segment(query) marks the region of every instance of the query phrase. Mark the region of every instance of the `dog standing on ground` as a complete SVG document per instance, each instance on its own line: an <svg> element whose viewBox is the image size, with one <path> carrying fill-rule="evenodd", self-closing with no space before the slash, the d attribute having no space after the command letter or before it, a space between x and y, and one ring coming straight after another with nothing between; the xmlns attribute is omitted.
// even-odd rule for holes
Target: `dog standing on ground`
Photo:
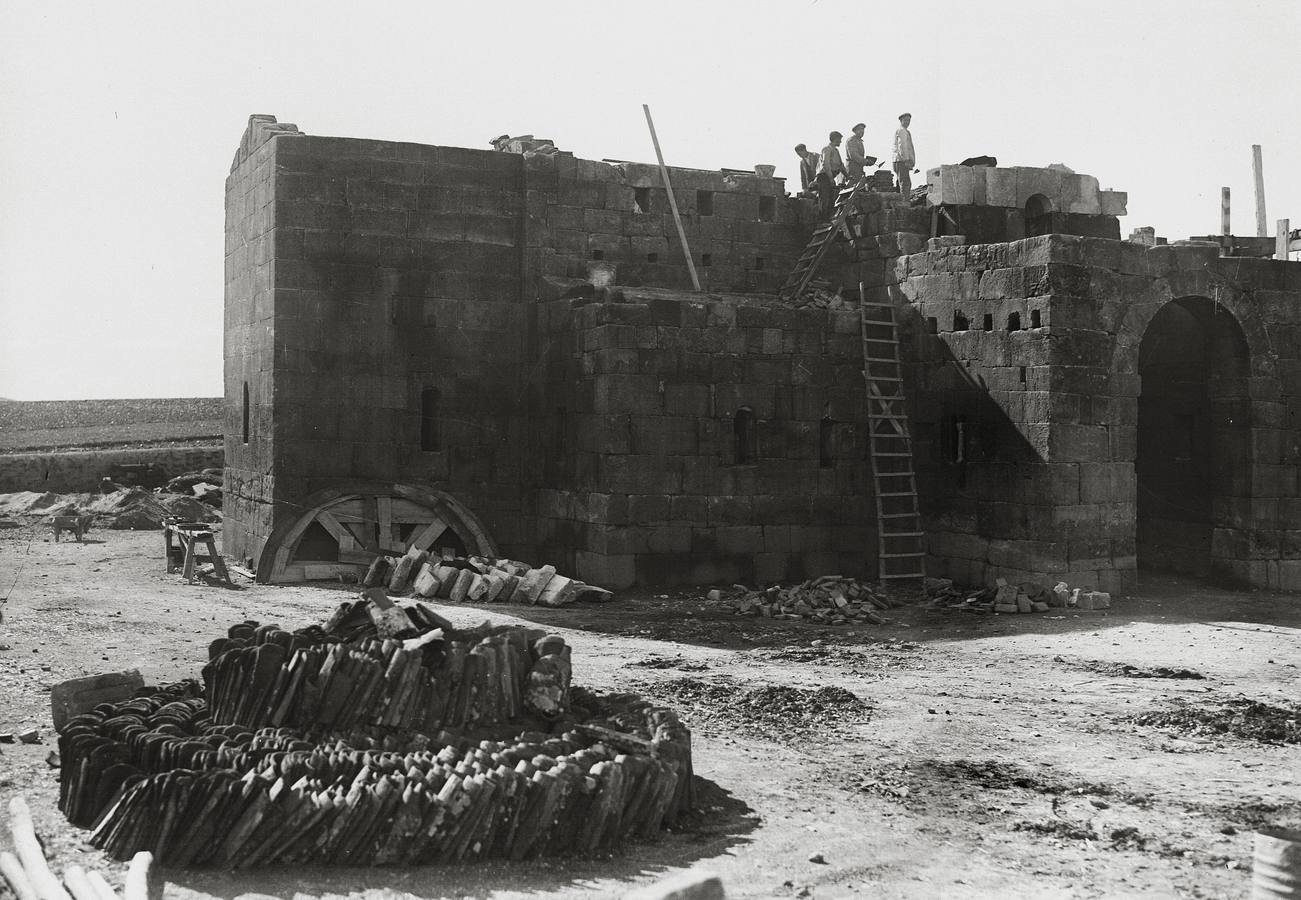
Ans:
<svg viewBox="0 0 1301 900"><path fill-rule="evenodd" d="M53 532L54 542L59 542L62 531L74 533L77 541L81 542L85 534L89 532L94 518L92 514L80 514L75 512L66 514L57 514L51 517L50 521Z"/></svg>

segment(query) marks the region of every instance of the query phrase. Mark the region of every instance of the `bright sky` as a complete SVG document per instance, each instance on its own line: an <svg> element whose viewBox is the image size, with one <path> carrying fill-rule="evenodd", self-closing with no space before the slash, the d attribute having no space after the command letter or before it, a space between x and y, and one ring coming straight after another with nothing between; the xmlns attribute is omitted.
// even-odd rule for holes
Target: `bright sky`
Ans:
<svg viewBox="0 0 1301 900"><path fill-rule="evenodd" d="M223 190L231 159L250 113L269 113L310 133L485 148L500 133L535 133L582 157L654 160L640 104L649 102L669 164L714 168L770 163L795 182L794 143L820 147L828 131L867 121L867 152L886 157L898 113L908 110L921 168L990 153L1003 165L1067 165L1131 196L1122 232L1147 224L1171 239L1218 232L1221 185L1233 189L1235 233L1255 234L1251 144L1263 144L1268 222L1287 216L1301 226L1301 4L1291 0L1130 0L871 3L859 0L592 2L386 2L60 3L7 0L0 10L0 396L22 400L220 395L222 388Z"/></svg>

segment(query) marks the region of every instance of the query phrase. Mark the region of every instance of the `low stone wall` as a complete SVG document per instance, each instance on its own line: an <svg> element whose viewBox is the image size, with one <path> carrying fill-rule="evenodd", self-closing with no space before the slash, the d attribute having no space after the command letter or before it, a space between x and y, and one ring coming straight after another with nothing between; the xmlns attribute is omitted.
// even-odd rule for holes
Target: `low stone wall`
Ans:
<svg viewBox="0 0 1301 900"><path fill-rule="evenodd" d="M219 445L190 447L170 447L19 454L0 456L0 493L27 491L64 493L94 491L109 468L116 465L154 464L165 470L169 477L206 468L221 468L224 463L224 448Z"/></svg>

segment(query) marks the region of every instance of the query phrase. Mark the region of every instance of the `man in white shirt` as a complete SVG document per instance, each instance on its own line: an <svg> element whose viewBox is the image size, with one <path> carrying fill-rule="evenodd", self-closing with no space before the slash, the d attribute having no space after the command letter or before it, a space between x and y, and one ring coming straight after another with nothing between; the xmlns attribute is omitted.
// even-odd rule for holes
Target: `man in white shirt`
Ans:
<svg viewBox="0 0 1301 900"><path fill-rule="evenodd" d="M905 113L899 116L900 126L895 133L893 159L893 168L898 180L899 189L906 199L911 193L911 180L910 173L914 170L915 162L915 153L911 136L908 129L912 118L910 113Z"/></svg>
<svg viewBox="0 0 1301 900"><path fill-rule="evenodd" d="M832 131L829 136L829 143L823 148L819 161L816 182L820 197L821 213L824 218L829 218L834 208L837 189L836 178L845 176L845 169L839 149L843 135L837 131Z"/></svg>

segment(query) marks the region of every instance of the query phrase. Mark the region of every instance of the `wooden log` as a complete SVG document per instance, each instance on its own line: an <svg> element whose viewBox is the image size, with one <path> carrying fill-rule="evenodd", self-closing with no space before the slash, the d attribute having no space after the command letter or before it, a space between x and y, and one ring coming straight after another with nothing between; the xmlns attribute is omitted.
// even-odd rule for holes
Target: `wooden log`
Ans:
<svg viewBox="0 0 1301 900"><path fill-rule="evenodd" d="M150 900L152 889L152 878L153 854L148 851L140 851L134 855L129 865L125 880L123 892L123 900Z"/></svg>
<svg viewBox="0 0 1301 900"><path fill-rule="evenodd" d="M64 884L75 900L100 900L98 894L90 882L84 869L79 866L73 865L66 868L64 872Z"/></svg>
<svg viewBox="0 0 1301 900"><path fill-rule="evenodd" d="M10 852L4 851L0 853L0 872L3 876L18 900L41 900L39 895L16 856Z"/></svg>
<svg viewBox="0 0 1301 900"><path fill-rule="evenodd" d="M120 896L115 889L111 886L100 872L92 869L86 874L91 884L100 900L121 900Z"/></svg>
<svg viewBox="0 0 1301 900"><path fill-rule="evenodd" d="M15 853L32 887L42 900L71 900L70 896L50 869L36 835L29 808L23 796L15 796L9 802L10 826Z"/></svg>

